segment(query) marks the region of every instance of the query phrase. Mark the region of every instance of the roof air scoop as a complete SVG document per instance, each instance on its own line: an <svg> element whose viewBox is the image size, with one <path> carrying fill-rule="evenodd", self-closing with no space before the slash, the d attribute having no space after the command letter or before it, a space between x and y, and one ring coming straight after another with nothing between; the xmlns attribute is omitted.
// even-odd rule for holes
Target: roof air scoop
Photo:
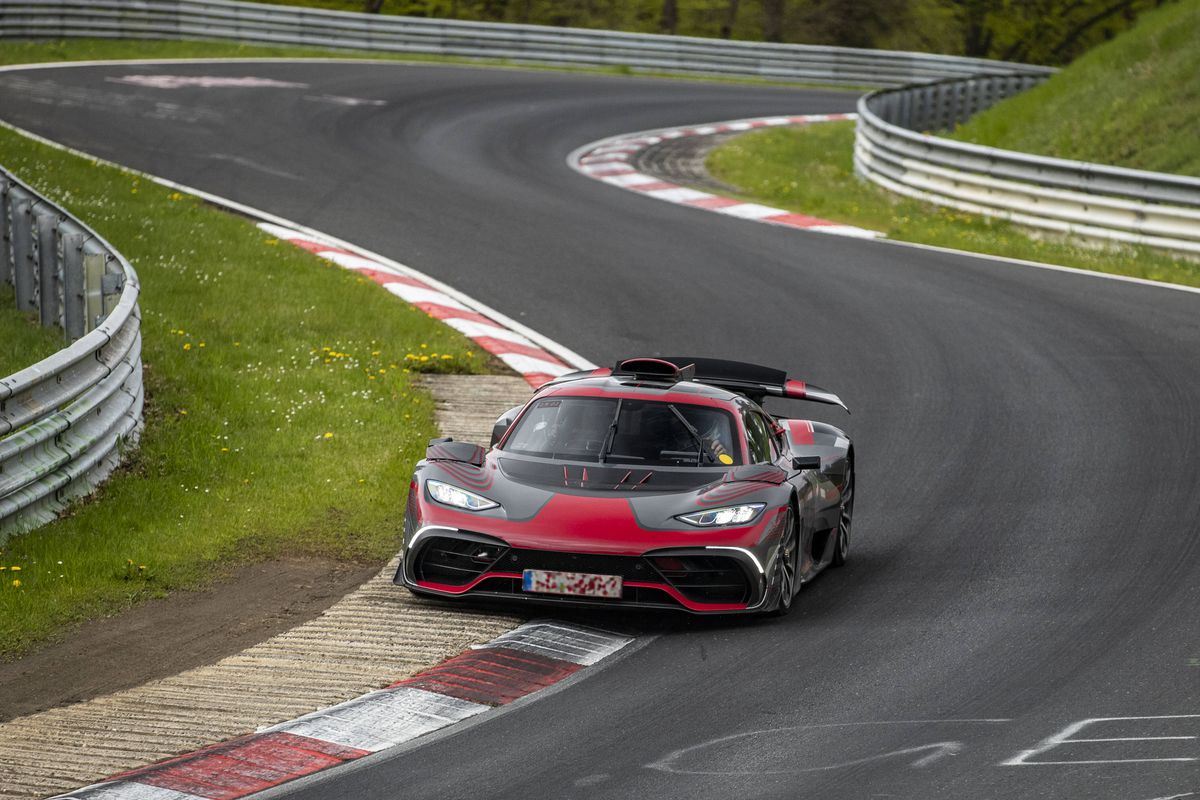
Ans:
<svg viewBox="0 0 1200 800"><path fill-rule="evenodd" d="M644 357L626 359L618 362L614 370L614 374L631 375L637 380L644 381L669 382L673 383L693 380L696 372L695 365L690 363L685 366L680 366L674 362L663 359Z"/></svg>

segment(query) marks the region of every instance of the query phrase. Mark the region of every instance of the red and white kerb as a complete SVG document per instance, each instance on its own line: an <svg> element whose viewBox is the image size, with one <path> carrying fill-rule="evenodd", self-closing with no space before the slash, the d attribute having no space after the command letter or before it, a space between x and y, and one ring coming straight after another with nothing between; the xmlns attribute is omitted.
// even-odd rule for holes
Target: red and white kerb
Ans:
<svg viewBox="0 0 1200 800"><path fill-rule="evenodd" d="M574 152L568 159L570 166L585 175L612 185L672 203L704 209L725 215L830 234L863 238L876 238L882 233L759 204L746 202L671 183L639 172L630 164L635 154L648 147L666 140L690 136L700 136L770 127L800 125L829 121L855 119L854 114L830 114L771 117L739 120L694 127L665 129L626 134L592 143Z"/></svg>
<svg viewBox="0 0 1200 800"><path fill-rule="evenodd" d="M534 620L420 674L349 701L244 736L125 773L54 799L93 800L234 800L403 743L470 718L547 688L619 651L633 639L590 627Z"/></svg>
<svg viewBox="0 0 1200 800"><path fill-rule="evenodd" d="M376 282L398 297L461 332L483 349L494 355L536 387L573 369L532 340L478 311L417 275L403 273L393 266L362 255L308 232L302 232L277 224L262 222L257 226L271 235L294 244L342 267L358 272Z"/></svg>

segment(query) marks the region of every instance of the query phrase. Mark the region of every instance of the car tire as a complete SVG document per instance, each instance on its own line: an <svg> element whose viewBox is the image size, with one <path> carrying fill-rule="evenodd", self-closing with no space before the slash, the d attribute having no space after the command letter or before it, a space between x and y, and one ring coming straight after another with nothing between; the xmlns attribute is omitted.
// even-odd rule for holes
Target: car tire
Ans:
<svg viewBox="0 0 1200 800"><path fill-rule="evenodd" d="M773 570L772 585L778 586L778 595L774 606L769 614L776 617L783 617L791 610L796 590L796 583L799 579L800 543L799 533L794 511L789 505L784 536Z"/></svg>
<svg viewBox="0 0 1200 800"><path fill-rule="evenodd" d="M849 556L851 541L853 507L854 499L854 477L852 465L847 467L846 480L843 490L838 528L831 565L835 567L843 566L847 561Z"/></svg>

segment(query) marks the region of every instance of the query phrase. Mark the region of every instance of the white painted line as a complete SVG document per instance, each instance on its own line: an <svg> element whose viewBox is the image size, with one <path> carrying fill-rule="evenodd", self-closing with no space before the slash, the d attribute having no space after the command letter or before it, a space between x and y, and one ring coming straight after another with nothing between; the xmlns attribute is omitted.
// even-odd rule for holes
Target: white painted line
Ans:
<svg viewBox="0 0 1200 800"><path fill-rule="evenodd" d="M602 181L615 185L625 187L651 183L657 183L662 181L659 178L632 171L631 173L609 176L601 178Z"/></svg>
<svg viewBox="0 0 1200 800"><path fill-rule="evenodd" d="M1194 757L1123 758L1111 759L1036 761L1029 760L1056 748L1080 742L1105 741L1096 739L1073 739L1074 735L1088 726L1109 722L1127 722L1131 721L1200 719L1200 714L1186 715L1133 716L1125 717L1090 718L1073 723L1060 731L1044 739L1031 749L1022 751L1012 758L1000 763L1004 766L1021 766L1117 763L1190 762L1200 761L1200 756ZM1124 737L1116 741L1150 741L1179 738L1180 737ZM1195 739L1191 736L1183 738Z"/></svg>
<svg viewBox="0 0 1200 800"><path fill-rule="evenodd" d="M77 790L68 794L55 796L52 800L119 800L205 800L205 798L174 790L152 786L131 780L121 780L97 784Z"/></svg>
<svg viewBox="0 0 1200 800"><path fill-rule="evenodd" d="M510 353L497 353L497 357L520 374L524 375L547 374L555 377L573 371L569 368L561 365L522 354Z"/></svg>
<svg viewBox="0 0 1200 800"><path fill-rule="evenodd" d="M760 220L767 217L783 215L789 213L784 210L753 203L741 203L741 204L716 208L712 210L722 214L753 220Z"/></svg>
<svg viewBox="0 0 1200 800"><path fill-rule="evenodd" d="M881 235L877 232L852 226L832 225L814 225L804 229L815 232L852 237L852 238L875 239L879 239Z"/></svg>
<svg viewBox="0 0 1200 800"><path fill-rule="evenodd" d="M452 317L441 320L470 338L487 337L532 347L533 343L521 335L500 327L486 324L467 319Z"/></svg>
<svg viewBox="0 0 1200 800"><path fill-rule="evenodd" d="M376 260L350 253L339 251L319 251L315 254L340 266L349 269L366 269L399 275L399 273Z"/></svg>
<svg viewBox="0 0 1200 800"><path fill-rule="evenodd" d="M365 695L350 701L268 728L260 732L285 732L368 751L375 752L403 743L486 711L492 707L409 687L399 687Z"/></svg>
<svg viewBox="0 0 1200 800"><path fill-rule="evenodd" d="M715 196L709 193L685 187L676 187L676 188L652 190L644 193L646 195L658 199L678 203L707 198Z"/></svg>
<svg viewBox="0 0 1200 800"><path fill-rule="evenodd" d="M409 303L429 303L467 311L472 309L443 292L399 282L384 284L385 289Z"/></svg>
<svg viewBox="0 0 1200 800"><path fill-rule="evenodd" d="M479 645L476 649L499 647L530 652L564 661L590 666L611 655L632 642L633 638L605 631L551 622L535 621L521 626L498 637L485 645Z"/></svg>

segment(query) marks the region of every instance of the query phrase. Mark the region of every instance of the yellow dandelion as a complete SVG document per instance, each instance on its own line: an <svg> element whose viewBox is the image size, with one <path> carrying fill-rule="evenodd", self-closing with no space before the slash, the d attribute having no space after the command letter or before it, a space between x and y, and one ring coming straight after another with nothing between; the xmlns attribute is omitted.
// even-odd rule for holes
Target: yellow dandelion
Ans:
<svg viewBox="0 0 1200 800"><path fill-rule="evenodd" d="M12 581L12 586L15 588L20 588L20 587L23 583L19 580L16 579Z"/></svg>
<svg viewBox="0 0 1200 800"><path fill-rule="evenodd" d="M376 357L380 355L381 351L376 350L371 352L371 355Z"/></svg>
<svg viewBox="0 0 1200 800"><path fill-rule="evenodd" d="M206 343L204 342L200 342L198 346L198 347L202 348L206 347Z"/></svg>
<svg viewBox="0 0 1200 800"><path fill-rule="evenodd" d="M420 346L421 349L427 349L428 347L429 346L425 343L421 343Z"/></svg>
<svg viewBox="0 0 1200 800"><path fill-rule="evenodd" d="M146 569L146 565L142 564L144 565L139 565L138 568L139 572L144 572Z"/></svg>
<svg viewBox="0 0 1200 800"><path fill-rule="evenodd" d="M445 354L441 356L442 360L449 360L453 358L453 356L449 354Z"/></svg>
<svg viewBox="0 0 1200 800"><path fill-rule="evenodd" d="M20 572L22 568L19 566L14 565L10 567L10 570L14 572Z"/></svg>
<svg viewBox="0 0 1200 800"><path fill-rule="evenodd" d="M183 350L188 351L192 349L192 346L190 342L188 342L183 344Z"/></svg>
<svg viewBox="0 0 1200 800"><path fill-rule="evenodd" d="M185 416L189 413L186 409L180 409L178 413Z"/></svg>
<svg viewBox="0 0 1200 800"><path fill-rule="evenodd" d="M333 438L334 434L331 432L326 432L322 435L324 439L328 439Z"/></svg>
<svg viewBox="0 0 1200 800"><path fill-rule="evenodd" d="M220 451L224 453L229 452L229 448L227 447L222 447Z"/></svg>

